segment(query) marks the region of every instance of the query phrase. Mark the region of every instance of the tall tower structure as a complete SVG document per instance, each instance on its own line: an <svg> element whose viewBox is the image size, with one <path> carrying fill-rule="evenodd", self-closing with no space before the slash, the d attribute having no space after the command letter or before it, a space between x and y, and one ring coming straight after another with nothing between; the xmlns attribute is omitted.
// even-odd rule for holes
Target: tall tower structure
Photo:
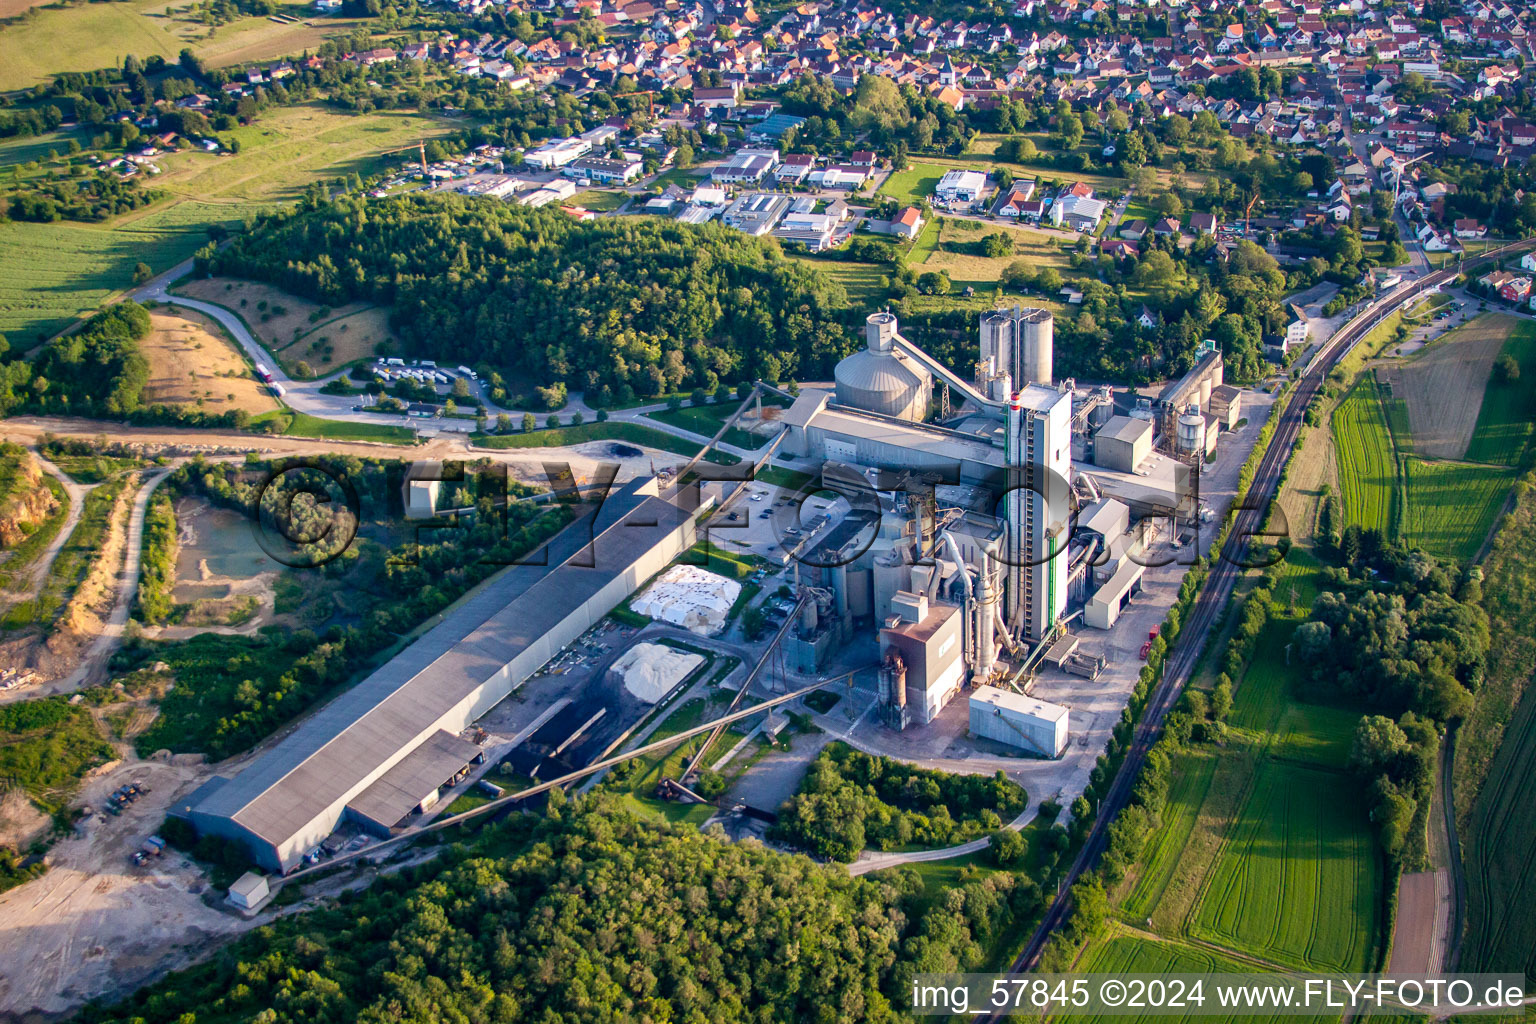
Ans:
<svg viewBox="0 0 1536 1024"><path fill-rule="evenodd" d="M1034 642L1047 635L1064 612L1067 601L1068 571L1067 544L1070 526L1070 446L1071 392L1032 383L1014 394L1009 403L1005 433L1005 476L1007 488L1004 511L1007 533L1005 607L1009 629Z"/></svg>

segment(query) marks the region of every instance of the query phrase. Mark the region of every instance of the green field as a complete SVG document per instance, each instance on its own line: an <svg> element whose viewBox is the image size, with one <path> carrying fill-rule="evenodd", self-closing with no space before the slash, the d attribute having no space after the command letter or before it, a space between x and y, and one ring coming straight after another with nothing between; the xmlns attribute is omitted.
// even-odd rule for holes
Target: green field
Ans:
<svg viewBox="0 0 1536 1024"><path fill-rule="evenodd" d="M1390 537L1393 508L1397 487L1395 457L1373 381L1366 379L1355 385L1332 414L1332 429L1337 456L1341 496L1347 521Z"/></svg>
<svg viewBox="0 0 1536 1024"><path fill-rule="evenodd" d="M665 410L648 414L649 418L698 434L707 439L713 437L731 414L735 412L740 403L734 398L725 402L712 403L703 407L688 405L676 410ZM733 427L720 439L725 443L747 450L760 449L773 435L760 436L738 427Z"/></svg>
<svg viewBox="0 0 1536 1024"><path fill-rule="evenodd" d="M702 446L656 429L639 424L612 421L499 435L476 435L473 442L480 447L498 449L561 447L596 441L619 441L653 448L689 457L696 455ZM726 452L711 451L705 460L722 464L735 464L741 459Z"/></svg>
<svg viewBox="0 0 1536 1024"><path fill-rule="evenodd" d="M1339 489L1348 522L1379 531L1390 540L1398 524L1394 522L1397 503L1401 502L1401 541L1439 557L1468 561L1476 557L1500 512L1515 478L1515 469L1444 460L1425 460L1403 452L1401 459L1393 448L1398 437L1408 438L1406 416L1401 400L1385 400L1373 376L1366 376L1356 383L1332 414L1333 439L1338 460ZM1500 435L1509 441L1514 432L1507 424ZM1388 430L1388 419L1395 411L1394 430ZM1524 440L1510 441L1519 450Z"/></svg>
<svg viewBox="0 0 1536 1024"><path fill-rule="evenodd" d="M1470 824L1466 853L1469 926L1460 964L1464 970L1515 971L1536 975L1536 915L1530 911L1536 896L1536 801L1529 781L1536 776L1536 700L1528 693L1510 722L1479 795Z"/></svg>
<svg viewBox="0 0 1536 1024"><path fill-rule="evenodd" d="M63 329L79 313L95 309L115 293L131 286L134 265L142 260L159 274L187 259L207 241L208 226L238 227L246 217L298 196L314 181L355 171L366 176L405 158L383 156L386 151L449 131L447 122L401 111L353 115L310 103L267 111L258 122L227 134L239 138L243 149L236 155L188 151L165 156L154 186L171 194L168 200L105 225L14 223L0 224L0 332L9 335L13 345L28 346ZM90 8L117 8L116 4L89 4Z"/></svg>
<svg viewBox="0 0 1536 1024"><path fill-rule="evenodd" d="M53 3L36 8L5 28L5 60L0 61L0 92L26 88L66 71L85 71L121 66L124 55L131 53L142 59L158 53L174 65L181 49L189 47L212 65L261 60L315 50L326 37L352 31L362 24L361 19L315 18L313 26L304 21L284 25L259 16L243 17L214 29L186 17L171 17L166 0L129 0L111 3ZM290 3L282 6L283 11L304 20L314 14L309 5Z"/></svg>
<svg viewBox="0 0 1536 1024"><path fill-rule="evenodd" d="M1191 926L1192 934L1270 961L1316 970L1364 971L1372 966L1382 885L1380 856L1350 779L1335 773L1273 761L1261 764L1250 795L1228 836Z"/></svg>
<svg viewBox="0 0 1536 1024"><path fill-rule="evenodd" d="M1160 901L1170 881L1179 870L1181 857L1193 830L1215 774L1218 758L1214 751L1194 750L1180 756L1169 790L1160 827L1153 831L1138 862L1139 870L1135 886L1121 906L1127 919L1139 921L1146 918Z"/></svg>
<svg viewBox="0 0 1536 1024"><path fill-rule="evenodd" d="M272 422L282 423L284 427L276 432L286 436L319 438L338 440L376 442L394 444L413 444L416 440L415 431L409 427L383 423L326 420L285 408L253 419L252 424L258 426Z"/></svg>
<svg viewBox="0 0 1536 1024"><path fill-rule="evenodd" d="M1536 431L1536 404L1532 400L1533 382L1536 378L1536 322L1522 319L1513 324L1500 352L1512 356L1521 370L1519 380L1506 384L1490 381L1484 393L1475 430L1464 458L1470 461L1516 466L1521 463Z"/></svg>
<svg viewBox="0 0 1536 1024"><path fill-rule="evenodd" d="M1120 934L1089 948L1075 969L1082 973L1100 973L1124 977L1128 975L1207 975L1215 973L1253 973L1255 965L1210 950L1180 942L1155 940L1137 935ZM1232 1020L1231 1016L1223 1016L1211 1005L1216 999L1211 993L1205 992L1207 1013L1159 1014L1156 1020L1176 1023ZM1056 1021L1070 1021L1074 1024L1120 1024L1136 1016L1122 1012L1117 1014L1093 1015L1063 1015L1052 1017ZM1244 1015L1240 1020L1257 1024L1274 1021L1303 1022L1314 1018Z"/></svg>
<svg viewBox="0 0 1536 1024"><path fill-rule="evenodd" d="M1360 720L1360 712L1342 708L1297 702L1287 706L1282 713L1269 752L1271 757L1297 762L1308 763L1342 771L1346 766L1354 732Z"/></svg>
<svg viewBox="0 0 1536 1024"><path fill-rule="evenodd" d="M885 294L884 283L890 272L890 268L879 264L851 262L814 256L790 255L791 259L812 267L843 286L853 306L862 307L872 304Z"/></svg>
<svg viewBox="0 0 1536 1024"><path fill-rule="evenodd" d="M0 225L0 333L8 334L14 346L26 347L63 329L77 314L101 306L112 294L131 286L134 265L141 260L160 273L191 257L195 250L208 241L203 229L213 223L235 226L249 207L188 202L177 205L159 205L143 216L121 219L110 226L89 226L66 223L9 223Z"/></svg>
<svg viewBox="0 0 1536 1024"><path fill-rule="evenodd" d="M1406 500L1402 540L1432 554L1465 562L1476 557L1502 509L1515 477L1515 470L1456 462L1430 461L1409 457L1403 460Z"/></svg>
<svg viewBox="0 0 1536 1024"><path fill-rule="evenodd" d="M889 196L906 205L913 205L924 199L931 199L939 181L947 171L954 169L990 170L986 165L973 161L968 165L962 161L951 164L926 163L913 161L906 170L893 172L881 186L878 194Z"/></svg>
<svg viewBox="0 0 1536 1024"><path fill-rule="evenodd" d="M603 212L617 210L627 202L630 197L624 193L620 192L597 190L589 190L576 194L570 201L570 205L581 207L594 211Z"/></svg>

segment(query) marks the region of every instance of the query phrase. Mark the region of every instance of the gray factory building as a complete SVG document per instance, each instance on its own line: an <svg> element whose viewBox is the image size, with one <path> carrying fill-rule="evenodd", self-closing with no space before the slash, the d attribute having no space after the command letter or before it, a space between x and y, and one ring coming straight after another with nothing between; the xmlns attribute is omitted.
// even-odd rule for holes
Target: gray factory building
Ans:
<svg viewBox="0 0 1536 1024"><path fill-rule="evenodd" d="M1109 419L1095 436L1094 464L1103 468L1126 473L1134 473L1152 452L1153 425L1151 420L1116 415Z"/></svg>
<svg viewBox="0 0 1536 1024"><path fill-rule="evenodd" d="M270 870L289 871L346 819L375 831L387 831L416 808L430 806L441 787L480 753L457 735L696 541L694 516L657 496L655 479L632 482L549 542L547 564L515 566L502 573L385 665L303 722L295 731L232 778L214 778L171 810L204 834L219 835L242 843L256 863Z"/></svg>
<svg viewBox="0 0 1536 1024"><path fill-rule="evenodd" d="M1068 743L1069 708L991 686L980 686L972 693L969 700L969 728L972 735L1008 745L1044 758L1059 758L1064 752Z"/></svg>

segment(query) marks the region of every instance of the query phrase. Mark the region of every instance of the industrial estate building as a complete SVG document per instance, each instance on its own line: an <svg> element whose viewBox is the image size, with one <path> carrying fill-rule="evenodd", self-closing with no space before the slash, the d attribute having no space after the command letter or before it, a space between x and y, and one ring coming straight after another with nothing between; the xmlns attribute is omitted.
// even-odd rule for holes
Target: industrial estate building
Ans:
<svg viewBox="0 0 1536 1024"><path fill-rule="evenodd" d="M173 809L202 833L223 836L243 844L256 864L271 870L289 871L345 820L383 834L416 810L431 808L440 789L480 756L480 748L458 737L462 731L696 541L694 515L659 497L654 479L635 482L615 492L588 520L560 533L550 543L547 565L521 565L498 576L380 669L322 709L233 778L215 777Z"/></svg>
<svg viewBox="0 0 1536 1024"><path fill-rule="evenodd" d="M783 453L823 467L824 486L844 491L854 511L806 551L799 551L801 581L812 597L788 643L792 662L802 671L815 671L867 621L876 630L881 656L882 719L896 729L927 725L968 685L973 689L972 732L1040 756L1057 757L1066 745L1069 712L1016 694L1025 667L1040 655L1067 670L1096 676L1103 660L1080 653L1061 625L1070 605L1079 605L1086 625L1109 630L1142 583L1142 554L1160 533L1159 521L1190 522L1199 512L1189 492L1193 460L1236 422L1237 391L1222 384L1220 353L1207 350L1190 374L1167 389L1157 407L1133 395L1125 408L1108 387L1086 392L1053 376L1053 316L1048 310L1012 308L981 314L974 375L962 378L901 335L896 317L885 311L867 317L865 347L837 364L834 393L803 393L784 415Z"/></svg>
<svg viewBox="0 0 1536 1024"><path fill-rule="evenodd" d="M782 415L776 454L820 471L821 487L841 492L850 510L786 535L802 601L784 641L787 662L801 673L818 673L859 638L877 648L879 720L894 729L926 727L966 691L971 735L1035 756L1059 757L1068 745L1071 710L1027 695L1028 674L1040 663L1096 679L1104 659L1084 653L1063 624L1073 607L1089 628L1111 629L1142 583L1142 555L1170 521L1175 531L1199 514L1186 486L1218 434L1236 423L1241 395L1222 381L1221 356L1213 347L1156 401L1053 378L1053 318L1048 310L1012 308L982 314L974 373L961 376L901 335L896 316L879 311L866 318L866 346L836 365L834 392L807 390ZM315 714L233 778L214 778L172 809L201 832L239 841L265 869L290 871L343 823L386 836L414 813L428 810L483 752L464 736L470 725L696 542L695 514L666 499L651 478L624 486L585 521L552 539L546 565L524 565L496 577L383 667ZM652 615L706 633L722 627L736 597L707 580L690 589L676 569L648 592ZM415 515L431 515L437 502L430 476L414 474L405 483L406 507Z"/></svg>

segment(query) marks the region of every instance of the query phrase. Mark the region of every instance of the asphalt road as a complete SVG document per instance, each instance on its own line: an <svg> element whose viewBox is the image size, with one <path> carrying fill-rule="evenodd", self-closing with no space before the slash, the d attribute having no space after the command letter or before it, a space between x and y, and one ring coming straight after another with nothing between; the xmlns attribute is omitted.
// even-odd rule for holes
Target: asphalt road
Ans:
<svg viewBox="0 0 1536 1024"><path fill-rule="evenodd" d="M1009 969L1010 974L1026 973L1034 967L1050 935L1067 920L1071 910L1070 886L1097 862L1107 845L1109 825L1126 805L1147 753L1161 736L1163 722L1182 694L1215 621L1228 602L1242 570L1237 563L1243 558L1249 537L1262 525L1264 513L1276 494L1281 477L1297 439L1306 410L1338 360L1406 299L1455 278L1456 270L1444 270L1402 285L1369 305L1313 356L1300 378L1251 483L1245 510L1239 512L1229 537L1169 655L1163 675L1134 734L1131 748L1101 805L1089 837L1062 882L1063 894L1048 909L1039 927ZM1485 256L1466 261L1465 269L1485 260L1536 247L1536 239L1508 245Z"/></svg>

